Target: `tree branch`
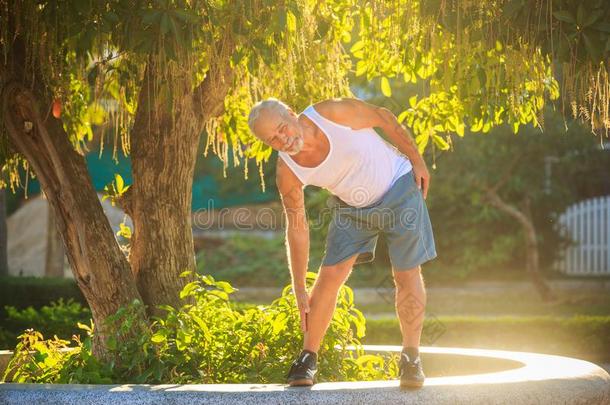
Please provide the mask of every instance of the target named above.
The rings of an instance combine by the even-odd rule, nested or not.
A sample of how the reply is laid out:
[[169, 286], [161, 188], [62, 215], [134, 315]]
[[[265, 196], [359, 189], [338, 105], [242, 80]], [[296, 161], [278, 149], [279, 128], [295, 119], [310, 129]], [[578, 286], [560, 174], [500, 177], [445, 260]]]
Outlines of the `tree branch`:
[[233, 38], [228, 34], [223, 40], [215, 63], [211, 64], [205, 78], [199, 86], [194, 91], [193, 98], [196, 111], [200, 116], [204, 123], [211, 118], [219, 116], [224, 113], [224, 101], [232, 83], [234, 72], [230, 65], [230, 61], [235, 45]]

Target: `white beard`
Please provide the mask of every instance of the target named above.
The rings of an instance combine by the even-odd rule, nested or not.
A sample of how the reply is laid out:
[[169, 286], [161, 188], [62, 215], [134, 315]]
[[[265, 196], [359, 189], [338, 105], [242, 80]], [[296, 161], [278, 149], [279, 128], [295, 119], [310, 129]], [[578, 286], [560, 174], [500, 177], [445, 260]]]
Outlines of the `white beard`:
[[303, 138], [302, 137], [298, 137], [300, 138], [297, 138], [291, 148], [291, 149], [285, 151], [286, 153], [290, 155], [294, 155], [300, 152], [303, 146], [304, 142]]

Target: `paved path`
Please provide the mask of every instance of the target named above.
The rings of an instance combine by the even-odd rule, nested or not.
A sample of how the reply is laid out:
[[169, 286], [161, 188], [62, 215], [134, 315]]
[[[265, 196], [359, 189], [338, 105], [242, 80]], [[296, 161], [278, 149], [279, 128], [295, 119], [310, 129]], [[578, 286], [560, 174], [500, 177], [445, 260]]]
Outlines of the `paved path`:
[[[452, 375], [427, 378], [423, 388], [414, 390], [399, 390], [397, 380], [320, 383], [306, 388], [290, 388], [282, 384], [247, 384], [141, 385], [129, 384], [107, 385], [43, 384], [0, 384], [0, 404], [28, 405], [63, 404], [113, 405], [170, 403], [209, 404], [277, 403], [288, 404], [389, 404], [400, 403], [423, 404], [463, 404], [472, 405], [496, 403], [535, 404], [610, 404], [610, 375], [598, 366], [578, 359], [532, 353], [460, 348], [422, 347], [421, 351], [424, 355], [439, 356], [447, 364], [455, 364], [457, 355], [464, 362], [469, 357], [478, 363], [486, 361], [509, 363], [492, 372], [469, 372]], [[365, 350], [376, 352], [399, 352], [402, 346], [365, 346]]]

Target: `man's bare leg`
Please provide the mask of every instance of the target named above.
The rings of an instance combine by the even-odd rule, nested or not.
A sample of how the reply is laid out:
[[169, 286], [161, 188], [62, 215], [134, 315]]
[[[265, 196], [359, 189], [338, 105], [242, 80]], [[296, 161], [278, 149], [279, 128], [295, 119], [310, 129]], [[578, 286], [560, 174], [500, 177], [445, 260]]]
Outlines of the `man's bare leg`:
[[321, 267], [316, 281], [312, 289], [310, 296], [310, 311], [308, 314], [308, 330], [304, 334], [304, 349], [317, 353], [334, 313], [339, 289], [349, 277], [354, 263], [358, 255], [357, 254], [335, 265]]
[[396, 311], [399, 318], [403, 346], [399, 366], [400, 387], [409, 389], [423, 387], [425, 376], [419, 354], [419, 348], [425, 313], [427, 297], [421, 272], [421, 266], [409, 269], [392, 270], [396, 287]]
[[421, 271], [421, 265], [415, 268], [397, 271], [393, 269], [394, 282], [396, 286], [395, 305], [400, 324], [403, 348], [419, 348], [423, 326], [427, 296]]

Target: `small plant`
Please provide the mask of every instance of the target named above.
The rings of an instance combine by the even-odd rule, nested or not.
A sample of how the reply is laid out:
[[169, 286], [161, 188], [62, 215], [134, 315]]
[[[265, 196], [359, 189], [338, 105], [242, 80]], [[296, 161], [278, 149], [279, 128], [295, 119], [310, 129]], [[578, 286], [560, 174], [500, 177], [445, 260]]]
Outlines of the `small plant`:
[[[110, 368], [91, 354], [91, 334], [82, 341], [78, 335], [72, 335], [73, 346], [69, 346], [70, 341], [61, 339], [54, 335], [52, 339], [44, 340], [43, 334], [28, 328], [19, 338], [20, 340], [2, 378], [3, 381], [10, 381], [18, 383], [38, 382], [45, 383], [112, 383]], [[86, 325], [78, 323], [82, 326]]]
[[112, 206], [115, 206], [120, 199], [127, 191], [130, 187], [130, 185], [125, 186], [123, 178], [120, 174], [114, 174], [115, 177], [113, 181], [104, 186], [104, 193], [102, 199], [102, 201], [109, 199]]

